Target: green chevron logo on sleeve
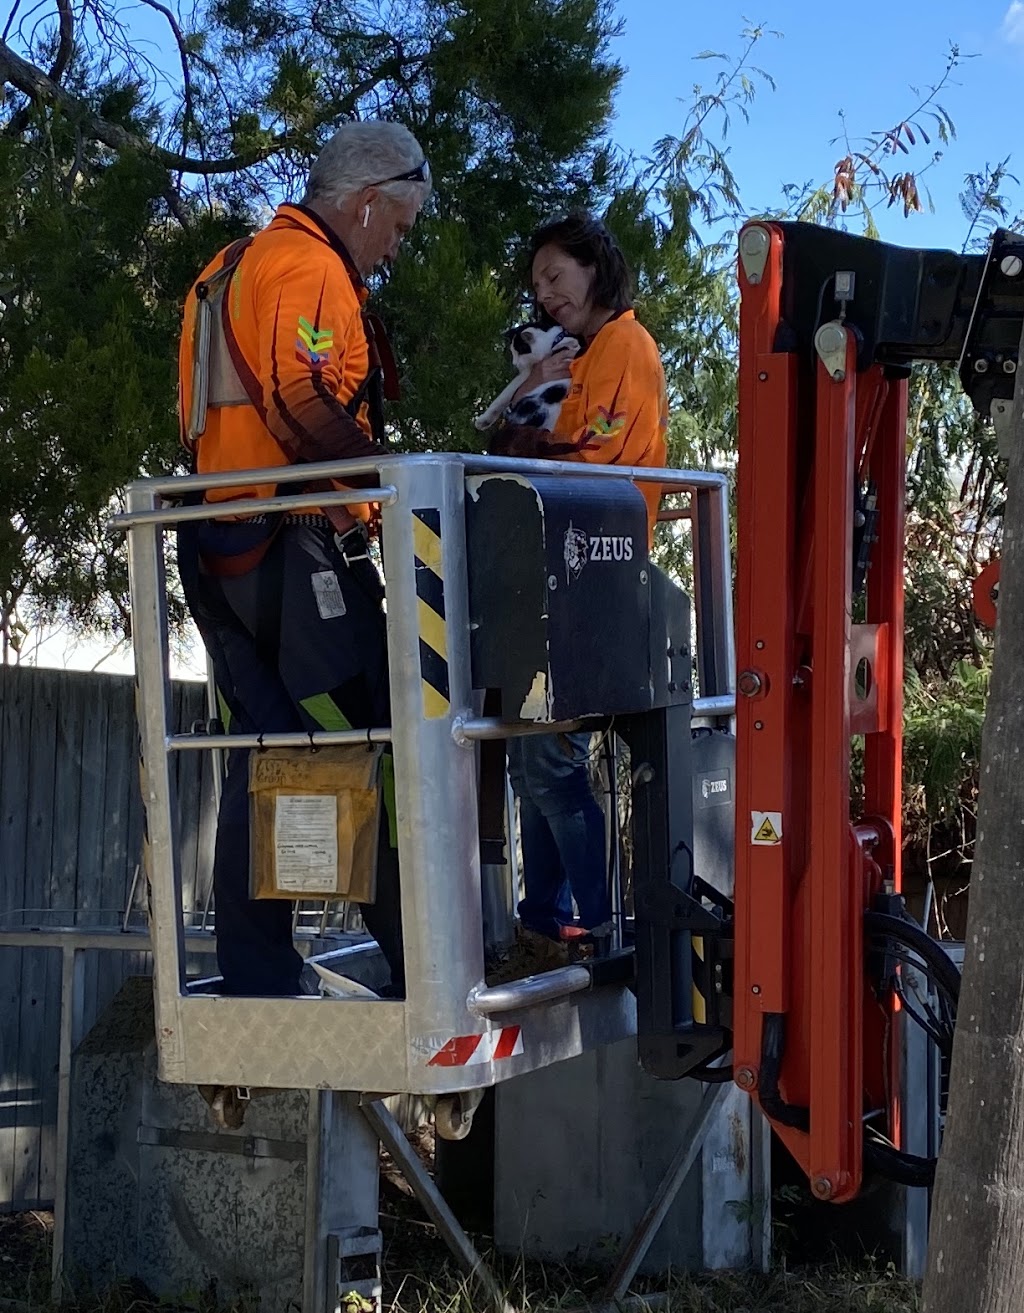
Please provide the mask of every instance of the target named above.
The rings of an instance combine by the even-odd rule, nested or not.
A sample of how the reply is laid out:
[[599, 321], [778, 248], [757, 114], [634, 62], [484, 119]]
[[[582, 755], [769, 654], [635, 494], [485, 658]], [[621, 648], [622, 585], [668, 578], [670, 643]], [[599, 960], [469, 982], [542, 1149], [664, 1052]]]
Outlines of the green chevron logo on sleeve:
[[333, 328], [318, 329], [305, 317], [299, 315], [298, 324], [298, 337], [310, 352], [319, 354], [333, 348]]

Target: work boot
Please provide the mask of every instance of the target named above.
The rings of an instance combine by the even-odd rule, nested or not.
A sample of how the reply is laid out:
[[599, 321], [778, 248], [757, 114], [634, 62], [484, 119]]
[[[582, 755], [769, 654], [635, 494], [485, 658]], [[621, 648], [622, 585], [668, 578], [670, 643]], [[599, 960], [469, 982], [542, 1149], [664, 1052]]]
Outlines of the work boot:
[[570, 959], [568, 946], [517, 922], [515, 943], [508, 951], [489, 964], [485, 979], [486, 985], [495, 985], [509, 982], [567, 965]]
[[608, 921], [590, 929], [574, 924], [560, 926], [560, 940], [567, 947], [569, 962], [582, 962], [607, 956], [610, 950], [613, 922]]

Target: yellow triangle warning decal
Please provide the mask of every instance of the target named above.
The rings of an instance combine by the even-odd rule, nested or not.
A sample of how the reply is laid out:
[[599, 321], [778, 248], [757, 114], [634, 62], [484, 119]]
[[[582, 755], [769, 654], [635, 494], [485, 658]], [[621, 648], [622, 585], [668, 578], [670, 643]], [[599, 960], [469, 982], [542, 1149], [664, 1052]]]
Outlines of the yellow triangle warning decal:
[[780, 843], [782, 838], [782, 812], [775, 812], [753, 811], [751, 815], [751, 843], [757, 845], [776, 845]]
[[771, 821], [767, 817], [759, 827], [754, 837], [754, 842], [774, 844], [780, 842], [780, 837], [777, 833]]

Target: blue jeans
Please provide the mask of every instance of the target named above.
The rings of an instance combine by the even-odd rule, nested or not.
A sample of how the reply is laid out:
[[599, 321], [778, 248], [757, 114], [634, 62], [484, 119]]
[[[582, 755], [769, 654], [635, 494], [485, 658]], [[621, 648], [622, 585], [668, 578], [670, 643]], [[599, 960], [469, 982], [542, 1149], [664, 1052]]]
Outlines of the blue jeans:
[[525, 895], [518, 909], [522, 925], [556, 939], [561, 926], [573, 923], [573, 898], [583, 927], [594, 928], [610, 920], [611, 910], [606, 870], [604, 817], [591, 789], [588, 772], [591, 735], [587, 733], [532, 735], [508, 740], [509, 775], [520, 804], [520, 828], [523, 856]]

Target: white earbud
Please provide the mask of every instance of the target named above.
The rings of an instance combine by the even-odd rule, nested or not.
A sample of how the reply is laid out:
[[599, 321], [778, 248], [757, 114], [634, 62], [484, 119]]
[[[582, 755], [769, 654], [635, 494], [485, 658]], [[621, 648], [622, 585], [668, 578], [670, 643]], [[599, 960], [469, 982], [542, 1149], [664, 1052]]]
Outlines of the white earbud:
[[362, 226], [364, 229], [368, 227], [371, 211], [370, 205], [368, 203], [364, 208], [362, 222]]

